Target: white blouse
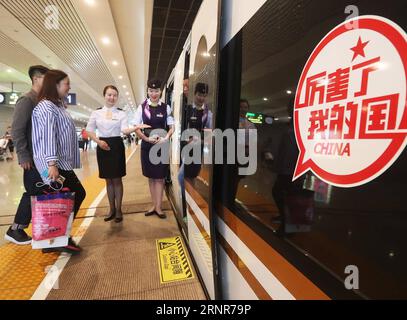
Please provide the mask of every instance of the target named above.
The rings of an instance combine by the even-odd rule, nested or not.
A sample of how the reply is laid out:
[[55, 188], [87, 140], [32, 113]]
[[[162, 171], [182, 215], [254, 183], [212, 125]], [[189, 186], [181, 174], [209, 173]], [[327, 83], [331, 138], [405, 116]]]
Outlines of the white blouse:
[[86, 129], [87, 131], [95, 133], [97, 129], [99, 137], [106, 138], [115, 137], [119, 137], [123, 131], [129, 127], [128, 122], [128, 118], [126, 112], [115, 107], [109, 108], [105, 106], [102, 108], [92, 112], [91, 116]]
[[[135, 125], [139, 125], [143, 124], [143, 119], [142, 114], [143, 112], [142, 105], [139, 105], [136, 111], [134, 120], [132, 124]], [[175, 123], [172, 113], [171, 107], [167, 105], [167, 125], [170, 126], [174, 125]], [[150, 105], [151, 105], [151, 103], [150, 98], [147, 103]], [[159, 105], [164, 104], [160, 100]]]

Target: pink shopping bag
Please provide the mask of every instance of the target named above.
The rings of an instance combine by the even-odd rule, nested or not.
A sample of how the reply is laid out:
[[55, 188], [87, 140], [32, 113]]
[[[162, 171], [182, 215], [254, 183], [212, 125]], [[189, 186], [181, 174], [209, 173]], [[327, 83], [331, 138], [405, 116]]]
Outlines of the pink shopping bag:
[[32, 213], [32, 223], [33, 243], [48, 240], [51, 247], [52, 240], [62, 237], [66, 238], [64, 242], [67, 242], [69, 236], [70, 228], [69, 224], [72, 223], [74, 204], [74, 200], [75, 194], [70, 192], [62, 192], [58, 193], [54, 193], [35, 196], [31, 197]]

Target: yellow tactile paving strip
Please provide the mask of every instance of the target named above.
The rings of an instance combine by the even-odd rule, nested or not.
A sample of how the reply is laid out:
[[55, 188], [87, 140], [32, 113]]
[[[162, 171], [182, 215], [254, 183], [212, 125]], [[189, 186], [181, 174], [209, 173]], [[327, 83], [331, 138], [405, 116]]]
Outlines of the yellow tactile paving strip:
[[[32, 296], [46, 275], [45, 271], [48, 266], [53, 265], [58, 258], [60, 254], [44, 254], [39, 250], [32, 250], [30, 246], [19, 246], [12, 244], [6, 244], [0, 247], [0, 300], [29, 300]], [[82, 181], [82, 183], [87, 193], [87, 196], [82, 205], [82, 208], [89, 208], [95, 199], [105, 186], [104, 181], [98, 178], [98, 172], [96, 172]], [[85, 230], [81, 230], [80, 226], [83, 220], [78, 218], [73, 224], [73, 230], [72, 234], [76, 236], [85, 232]], [[77, 216], [79, 218], [85, 216], [87, 210], [80, 210]], [[132, 150], [127, 148], [127, 158]]]

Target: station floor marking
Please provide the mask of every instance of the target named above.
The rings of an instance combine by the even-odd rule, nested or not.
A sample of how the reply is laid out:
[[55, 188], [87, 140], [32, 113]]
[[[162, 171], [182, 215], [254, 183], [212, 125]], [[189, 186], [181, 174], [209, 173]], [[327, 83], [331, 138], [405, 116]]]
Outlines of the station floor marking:
[[193, 279], [194, 277], [193, 271], [185, 249], [184, 245], [180, 236], [175, 237], [156, 240], [157, 250], [157, 254], [159, 265], [160, 282], [163, 284], [171, 282]]

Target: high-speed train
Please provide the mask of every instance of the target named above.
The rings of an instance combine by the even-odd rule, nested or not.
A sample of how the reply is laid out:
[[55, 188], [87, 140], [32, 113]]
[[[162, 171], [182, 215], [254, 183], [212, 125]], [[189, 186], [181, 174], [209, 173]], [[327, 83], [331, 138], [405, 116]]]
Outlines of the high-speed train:
[[[213, 299], [372, 299], [407, 298], [407, 210], [404, 202], [407, 188], [407, 122], [406, 91], [407, 57], [406, 33], [407, 27], [407, 3], [403, 0], [375, 1], [365, 0], [343, 1], [301, 0], [208, 0], [203, 2], [183, 50], [165, 88], [165, 98], [172, 108], [177, 130], [172, 140], [171, 155], [171, 177], [167, 192], [208, 295]], [[181, 137], [185, 105], [193, 103], [196, 83], [204, 83], [210, 88], [205, 102], [213, 116], [208, 131], [232, 129], [255, 130], [256, 150], [249, 149], [251, 161], [255, 161], [256, 171], [243, 176], [238, 170], [245, 166], [236, 161], [229, 164], [203, 160], [198, 177], [187, 178], [180, 175]], [[214, 159], [213, 137], [205, 135], [202, 158], [209, 160]], [[189, 82], [189, 90], [184, 93], [186, 78]]]

